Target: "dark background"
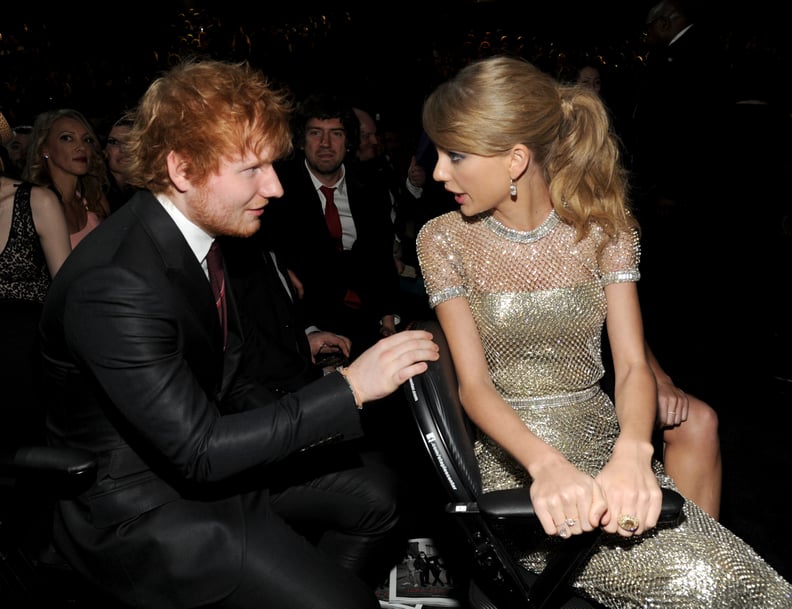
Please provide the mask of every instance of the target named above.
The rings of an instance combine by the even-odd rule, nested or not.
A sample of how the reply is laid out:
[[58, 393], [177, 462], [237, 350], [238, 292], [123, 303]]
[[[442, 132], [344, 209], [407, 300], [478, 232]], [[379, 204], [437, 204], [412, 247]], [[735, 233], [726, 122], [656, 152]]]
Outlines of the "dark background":
[[[301, 0], [270, 2], [144, 0], [133, 4], [109, 3], [87, 10], [83, 4], [62, 3], [6, 2], [0, 12], [0, 79], [0, 109], [27, 122], [38, 112], [53, 106], [73, 105], [89, 116], [113, 114], [135, 103], [153, 77], [181, 56], [196, 53], [249, 61], [299, 94], [330, 85], [370, 102], [376, 111], [405, 121], [416, 121], [422, 100], [429, 91], [463, 61], [485, 52], [506, 48], [530, 58], [556, 62], [559, 55], [600, 54], [616, 72], [629, 72], [644, 52], [640, 35], [650, 2], [643, 0], [523, 2], [450, 0], [336, 3]], [[760, 0], [727, 8], [713, 0], [696, 0], [702, 20], [718, 30], [725, 45], [742, 48], [755, 38], [772, 53], [780, 74], [788, 66], [789, 48], [786, 16], [769, 0]], [[67, 92], [57, 90], [68, 82]]]

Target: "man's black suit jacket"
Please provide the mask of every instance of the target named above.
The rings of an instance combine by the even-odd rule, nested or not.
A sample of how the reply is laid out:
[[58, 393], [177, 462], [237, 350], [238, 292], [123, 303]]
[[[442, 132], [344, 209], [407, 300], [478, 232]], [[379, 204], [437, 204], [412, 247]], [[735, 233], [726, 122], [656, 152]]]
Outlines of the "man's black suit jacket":
[[263, 231], [288, 268], [296, 274], [304, 286], [303, 304], [306, 322], [322, 329], [343, 333], [344, 299], [347, 289], [356, 290], [362, 302], [361, 321], [374, 326], [383, 315], [398, 313], [399, 281], [393, 255], [393, 225], [390, 218], [391, 203], [387, 189], [380, 182], [366, 181], [347, 166], [346, 181], [351, 212], [357, 232], [357, 239], [351, 249], [342, 253], [337, 250], [327, 228], [321, 202], [300, 154], [276, 167], [284, 189], [284, 196], [269, 203], [262, 219]]
[[287, 270], [280, 260], [275, 258], [259, 233], [248, 238], [220, 238], [226, 271], [229, 275], [245, 337], [245, 346], [241, 372], [264, 385], [278, 395], [296, 390], [323, 375], [321, 367], [313, 363], [308, 339], [305, 332], [307, 325], [302, 314], [302, 303], [289, 279]]
[[[362, 436], [360, 418], [347, 384], [339, 374], [331, 374], [275, 402], [265, 388], [240, 381], [237, 372], [242, 345], [235, 305], [230, 294], [228, 346], [224, 353], [218, 317], [205, 273], [177, 226], [152, 194], [142, 190], [84, 239], [70, 255], [53, 282], [44, 306], [40, 328], [47, 380], [48, 433], [52, 444], [88, 449], [98, 455], [99, 467], [95, 483], [80, 497], [59, 503], [54, 526], [55, 542], [73, 566], [133, 605], [169, 608], [202, 605], [225, 597], [235, 588], [246, 553], [242, 539], [248, 522], [262, 514], [251, 511], [250, 502], [227, 489], [234, 477], [314, 446]], [[266, 486], [266, 471], [261, 467], [262, 486]], [[147, 591], [145, 599], [137, 596], [139, 588]]]
[[646, 68], [641, 80], [629, 138], [635, 163], [634, 168], [641, 190], [692, 206], [703, 207], [702, 214], [708, 214], [715, 209], [718, 189], [723, 185], [724, 156], [730, 147], [727, 143], [729, 128], [725, 118], [730, 99], [727, 90], [726, 62], [718, 42], [712, 33], [695, 23], [671, 45], [654, 49], [648, 55]]

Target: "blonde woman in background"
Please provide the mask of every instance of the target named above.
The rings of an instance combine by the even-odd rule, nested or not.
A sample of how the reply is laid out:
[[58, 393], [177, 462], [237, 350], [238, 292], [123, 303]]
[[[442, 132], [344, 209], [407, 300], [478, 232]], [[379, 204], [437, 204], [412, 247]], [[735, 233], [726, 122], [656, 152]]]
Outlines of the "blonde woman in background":
[[58, 195], [64, 210], [73, 249], [92, 230], [109, 215], [110, 210], [106, 194], [109, 187], [107, 168], [98, 139], [89, 121], [79, 111], [67, 108], [44, 112], [37, 116], [32, 131], [27, 163], [22, 179], [48, 187]]

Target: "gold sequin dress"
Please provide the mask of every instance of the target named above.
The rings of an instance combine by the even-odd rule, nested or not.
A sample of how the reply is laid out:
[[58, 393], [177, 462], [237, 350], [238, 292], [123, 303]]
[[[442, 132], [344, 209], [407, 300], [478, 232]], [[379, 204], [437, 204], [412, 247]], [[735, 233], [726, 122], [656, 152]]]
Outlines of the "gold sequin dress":
[[[613, 402], [598, 386], [604, 372], [601, 354], [601, 336], [607, 308], [604, 287], [611, 282], [638, 281], [640, 252], [637, 233], [622, 235], [597, 254], [603, 235], [596, 226], [584, 240], [575, 244], [575, 230], [561, 221], [554, 211], [538, 229], [526, 232], [510, 230], [487, 213], [470, 219], [455, 210], [430, 220], [421, 230], [417, 241], [419, 260], [431, 306], [456, 297], [466, 298], [475, 319], [495, 386], [535, 434], [558, 449], [580, 469], [594, 476], [607, 462], [619, 430]], [[694, 504], [686, 500], [683, 523], [674, 528], [658, 529], [630, 539], [608, 534], [573, 583], [599, 602], [614, 609], [641, 608], [712, 609], [792, 609], [792, 587], [744, 542]], [[485, 490], [508, 488], [528, 483], [527, 472], [484, 435], [476, 445]], [[544, 549], [522, 550], [518, 540], [512, 540], [512, 549], [525, 567], [538, 573], [544, 567], [546, 547], [562, 542], [556, 537], [543, 538]], [[653, 464], [661, 486], [676, 488], [659, 461]]]

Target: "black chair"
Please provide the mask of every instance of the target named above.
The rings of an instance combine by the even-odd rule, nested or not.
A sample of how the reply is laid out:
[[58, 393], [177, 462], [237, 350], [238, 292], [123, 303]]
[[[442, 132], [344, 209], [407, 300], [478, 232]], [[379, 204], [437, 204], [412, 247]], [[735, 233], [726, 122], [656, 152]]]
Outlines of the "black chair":
[[[471, 609], [603, 609], [602, 605], [585, 598], [569, 584], [571, 575], [584, 564], [602, 533], [598, 530], [569, 538], [561, 543], [541, 575], [531, 573], [518, 564], [507, 551], [503, 540], [508, 531], [522, 535], [526, 533], [544, 534], [533, 510], [528, 487], [482, 493], [480, 474], [473, 450], [476, 428], [466, 416], [459, 400], [456, 374], [444, 334], [437, 320], [413, 322], [411, 328], [430, 331], [440, 348], [440, 360], [430, 363], [427, 371], [405, 383], [404, 389], [427, 453], [436, 471], [448, 501], [445, 511], [462, 532], [461, 557], [456, 557], [464, 572], [454, 574], [455, 581], [463, 580], [466, 591], [462, 591]], [[683, 499], [678, 493], [665, 489], [660, 525], [675, 525], [680, 521]]]
[[0, 607], [20, 609], [37, 607], [83, 609], [107, 609], [113, 606], [81, 579], [63, 560], [52, 546], [49, 528], [52, 508], [57, 498], [73, 496], [85, 490], [95, 477], [97, 466], [94, 456], [89, 452], [76, 449], [26, 445], [18, 447], [0, 446]]

